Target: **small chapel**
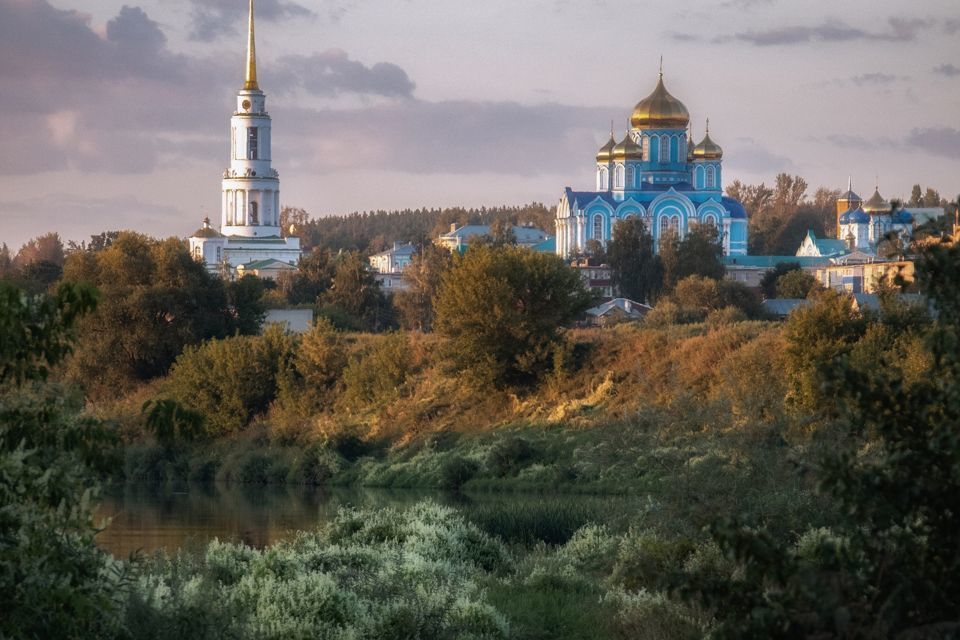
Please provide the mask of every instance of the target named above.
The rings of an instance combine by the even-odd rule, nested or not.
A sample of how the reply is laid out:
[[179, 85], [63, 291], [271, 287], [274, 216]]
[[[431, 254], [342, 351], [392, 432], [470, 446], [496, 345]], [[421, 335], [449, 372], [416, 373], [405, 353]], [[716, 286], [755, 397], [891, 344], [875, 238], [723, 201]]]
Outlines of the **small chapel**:
[[604, 245], [611, 239], [616, 221], [634, 217], [642, 218], [652, 234], [656, 248], [661, 237], [671, 230], [683, 238], [695, 224], [711, 224], [719, 234], [725, 255], [747, 255], [747, 214], [741, 203], [723, 194], [722, 169], [723, 150], [711, 137], [708, 119], [704, 137], [699, 143], [694, 143], [690, 128], [690, 115], [685, 105], [666, 90], [662, 68], [654, 91], [635, 106], [623, 138], [618, 141], [612, 130], [609, 140], [597, 152], [595, 165], [596, 185], [593, 191], [577, 191], [567, 186], [556, 209], [556, 253], [565, 259], [587, 253], [588, 242], [592, 240]]
[[222, 195], [220, 228], [214, 228], [207, 217], [202, 226], [189, 238], [190, 250], [195, 259], [204, 263], [209, 270], [231, 278], [246, 273], [271, 278], [282, 272], [296, 269], [301, 253], [299, 237], [283, 237], [280, 224], [280, 193], [279, 174], [271, 165], [271, 118], [266, 109], [265, 96], [258, 83], [255, 51], [254, 2], [249, 0], [249, 8], [245, 81], [236, 98], [236, 108], [231, 118], [230, 135], [230, 164], [222, 176]]

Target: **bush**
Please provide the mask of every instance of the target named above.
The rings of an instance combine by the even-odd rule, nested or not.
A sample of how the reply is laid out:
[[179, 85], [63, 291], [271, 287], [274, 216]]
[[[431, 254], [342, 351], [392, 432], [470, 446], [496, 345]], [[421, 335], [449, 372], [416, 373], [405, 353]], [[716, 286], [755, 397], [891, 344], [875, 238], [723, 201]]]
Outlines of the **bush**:
[[488, 456], [487, 465], [493, 475], [497, 477], [503, 477], [517, 472], [525, 466], [533, 462], [536, 456], [536, 450], [528, 440], [520, 437], [511, 437], [498, 440], [492, 448]]
[[480, 465], [474, 460], [458, 456], [454, 456], [446, 460], [441, 468], [441, 486], [446, 489], [454, 491], [460, 491], [464, 484], [474, 477], [480, 471]]
[[344, 391], [341, 397], [341, 406], [348, 411], [355, 411], [358, 407], [375, 406], [382, 406], [401, 395], [403, 386], [411, 367], [411, 353], [407, 335], [398, 332], [390, 334], [378, 340], [370, 351], [362, 356], [353, 358], [343, 373]]

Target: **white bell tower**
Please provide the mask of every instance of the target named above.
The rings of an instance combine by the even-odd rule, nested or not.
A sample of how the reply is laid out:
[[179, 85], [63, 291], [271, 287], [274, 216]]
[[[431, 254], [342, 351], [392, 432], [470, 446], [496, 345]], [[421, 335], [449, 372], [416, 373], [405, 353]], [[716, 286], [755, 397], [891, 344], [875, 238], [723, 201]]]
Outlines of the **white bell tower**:
[[255, 237], [277, 237], [281, 236], [279, 181], [278, 173], [271, 167], [271, 119], [265, 108], [265, 96], [258, 86], [256, 64], [253, 0], [249, 0], [248, 38], [245, 83], [237, 95], [235, 112], [231, 119], [231, 152], [230, 167], [223, 173], [221, 231], [225, 236]]

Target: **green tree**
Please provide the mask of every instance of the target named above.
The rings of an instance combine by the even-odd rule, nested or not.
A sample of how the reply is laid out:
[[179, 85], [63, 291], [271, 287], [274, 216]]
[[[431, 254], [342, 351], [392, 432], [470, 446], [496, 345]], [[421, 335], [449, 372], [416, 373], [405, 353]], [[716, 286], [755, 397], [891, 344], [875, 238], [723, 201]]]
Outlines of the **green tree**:
[[64, 274], [65, 281], [94, 283], [102, 293], [97, 312], [80, 321], [78, 346], [69, 366], [69, 377], [95, 395], [114, 394], [137, 383], [163, 375], [185, 347], [208, 339], [229, 335], [240, 329], [252, 329], [254, 324], [246, 311], [238, 317], [236, 308], [231, 308], [224, 283], [207, 272], [206, 268], [191, 257], [185, 245], [175, 238], [159, 241], [138, 234], [123, 232], [107, 247], [95, 253], [77, 251], [68, 257]]
[[394, 294], [394, 300], [399, 312], [401, 324], [405, 329], [426, 332], [432, 331], [434, 319], [434, 300], [439, 290], [443, 274], [449, 269], [453, 261], [452, 254], [447, 250], [432, 243], [427, 243], [404, 270], [404, 279], [408, 285], [407, 289]]
[[820, 367], [820, 384], [836, 389], [836, 402], [830, 406], [852, 437], [833, 446], [820, 464], [819, 491], [835, 500], [844, 519], [834, 531], [811, 530], [796, 544], [729, 518], [712, 525], [713, 536], [737, 563], [735, 575], [722, 579], [700, 573], [684, 577], [681, 590], [716, 614], [719, 622], [712, 636], [720, 638], [953, 638], [960, 630], [956, 614], [960, 607], [960, 509], [956, 508], [960, 481], [960, 371], [960, 247], [932, 249], [918, 267], [918, 277], [939, 314], [924, 338], [936, 374], [907, 382], [904, 371], [890, 363], [863, 371], [842, 354]]
[[775, 265], [774, 269], [767, 271], [761, 279], [760, 284], [761, 291], [766, 298], [773, 298], [777, 297], [777, 282], [781, 276], [793, 271], [802, 269], [800, 264], [795, 262], [780, 262]]
[[923, 194], [922, 189], [920, 184], [913, 185], [910, 199], [908, 202], [908, 206], [915, 207], [919, 207], [923, 206]]
[[246, 274], [238, 280], [231, 282], [227, 285], [228, 300], [234, 316], [237, 330], [241, 335], [254, 335], [260, 332], [266, 313], [266, 309], [263, 299], [266, 288], [264, 281], [251, 274]]
[[480, 381], [501, 386], [532, 382], [550, 366], [553, 350], [561, 339], [561, 330], [593, 302], [593, 296], [585, 289], [580, 277], [556, 256], [533, 252], [524, 247], [474, 247], [464, 255], [455, 258], [453, 267], [443, 276], [441, 288], [435, 303], [436, 318], [435, 329], [448, 339], [444, 351], [454, 369], [472, 374]]
[[614, 285], [622, 295], [633, 300], [646, 303], [654, 299], [662, 287], [663, 269], [660, 260], [654, 253], [653, 238], [640, 218], [633, 217], [620, 221], [615, 225], [612, 237], [607, 246], [607, 259], [612, 271]]
[[778, 298], [807, 298], [811, 292], [821, 288], [820, 284], [815, 277], [800, 269], [794, 269], [785, 273], [778, 278], [776, 282], [776, 293]]
[[678, 246], [679, 262], [677, 270], [678, 279], [696, 275], [719, 280], [723, 278], [725, 271], [722, 261], [723, 246], [716, 227], [710, 224], [694, 224]]
[[329, 289], [321, 297], [320, 315], [327, 317], [340, 328], [356, 330], [379, 331], [391, 326], [393, 322], [392, 308], [376, 281], [373, 273], [367, 264], [357, 252], [348, 252], [338, 256], [335, 262], [336, 266]]
[[296, 340], [277, 325], [270, 325], [263, 336], [240, 336], [210, 341], [198, 346], [188, 346], [177, 359], [163, 385], [163, 393], [184, 407], [203, 415], [211, 436], [220, 436], [234, 433], [244, 428], [254, 416], [264, 413], [277, 395], [279, 377], [292, 366]]
[[94, 307], [96, 297], [90, 288], [62, 285], [55, 294], [33, 297], [9, 285], [0, 282], [0, 515], [0, 638], [68, 638], [113, 637], [119, 633], [119, 602], [128, 579], [123, 567], [94, 545], [93, 501], [97, 494], [96, 474], [109, 468], [116, 441], [101, 425], [80, 416], [82, 402], [61, 387], [43, 381], [70, 350], [76, 321]]

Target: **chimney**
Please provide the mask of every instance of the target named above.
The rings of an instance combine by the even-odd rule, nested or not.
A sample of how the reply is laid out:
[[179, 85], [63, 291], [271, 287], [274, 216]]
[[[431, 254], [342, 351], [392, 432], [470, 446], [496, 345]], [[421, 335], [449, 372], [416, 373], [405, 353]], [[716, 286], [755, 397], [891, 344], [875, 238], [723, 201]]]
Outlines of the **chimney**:
[[451, 223], [450, 226], [450, 233], [454, 233], [457, 229], [457, 224], [455, 223]]

